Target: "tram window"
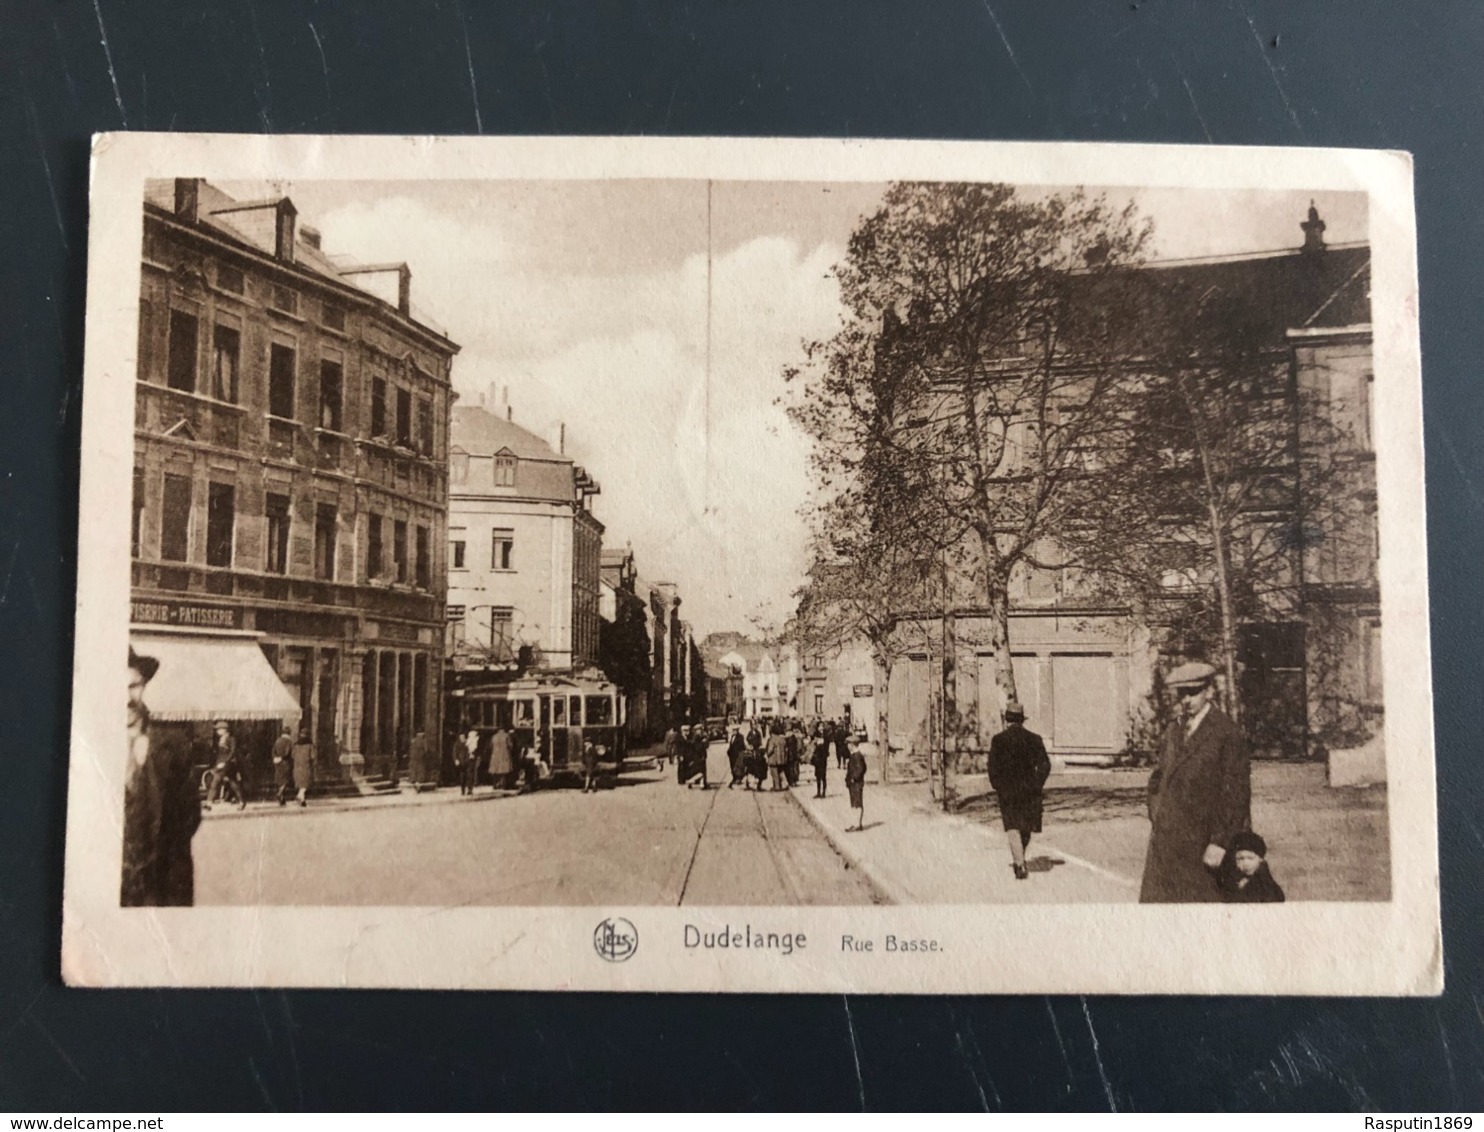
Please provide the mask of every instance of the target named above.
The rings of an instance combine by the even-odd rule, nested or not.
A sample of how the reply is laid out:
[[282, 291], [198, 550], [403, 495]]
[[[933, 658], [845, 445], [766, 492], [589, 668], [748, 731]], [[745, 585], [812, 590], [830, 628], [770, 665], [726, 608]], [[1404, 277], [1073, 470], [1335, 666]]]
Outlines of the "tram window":
[[552, 722], [554, 726], [566, 726], [565, 712], [566, 702], [566, 697], [560, 696], [555, 696], [552, 701]]
[[533, 701], [524, 699], [514, 701], [515, 719], [516, 726], [524, 726], [528, 727], [533, 725]]
[[582, 697], [573, 695], [570, 699], [571, 721], [572, 726], [582, 726], [583, 722], [582, 705]]
[[496, 726], [508, 730], [512, 729], [513, 708], [510, 701], [496, 701], [494, 705]]
[[586, 713], [588, 726], [603, 726], [610, 725], [612, 721], [612, 707], [611, 702], [607, 697], [599, 696], [587, 696], [586, 701]]
[[482, 721], [483, 726], [488, 727], [492, 725], [495, 705], [489, 701], [484, 701], [481, 706], [482, 710]]

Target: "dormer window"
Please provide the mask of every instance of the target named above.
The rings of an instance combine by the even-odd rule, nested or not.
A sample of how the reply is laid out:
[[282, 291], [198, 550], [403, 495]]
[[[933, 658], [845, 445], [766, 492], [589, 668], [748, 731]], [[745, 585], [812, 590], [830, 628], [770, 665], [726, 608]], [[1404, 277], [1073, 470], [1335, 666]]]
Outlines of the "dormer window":
[[494, 457], [493, 480], [494, 486], [514, 487], [517, 461], [515, 456], [507, 451], [503, 451]]

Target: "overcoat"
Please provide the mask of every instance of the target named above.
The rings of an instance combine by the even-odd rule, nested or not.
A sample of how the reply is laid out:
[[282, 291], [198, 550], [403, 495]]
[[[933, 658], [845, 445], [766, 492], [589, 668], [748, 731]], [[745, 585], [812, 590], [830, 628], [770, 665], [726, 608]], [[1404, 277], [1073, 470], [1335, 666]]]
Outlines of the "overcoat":
[[293, 741], [288, 735], [280, 735], [275, 741], [272, 751], [274, 782], [275, 787], [282, 788], [289, 786], [292, 780], [292, 760], [291, 756]]
[[125, 789], [121, 891], [121, 906], [192, 906], [194, 893], [191, 841], [201, 821], [200, 798], [192, 771], [190, 745], [179, 735], [147, 731], [147, 752], [143, 765], [131, 774]]
[[294, 745], [292, 754], [294, 787], [299, 790], [307, 790], [313, 785], [314, 746], [308, 740], [302, 740]]
[[514, 768], [512, 758], [510, 733], [502, 729], [495, 731], [490, 740], [489, 773], [496, 777], [508, 775]]
[[1186, 736], [1184, 722], [1177, 722], [1164, 735], [1149, 786], [1149, 809], [1152, 825], [1139, 897], [1142, 903], [1203, 902], [1222, 900], [1215, 873], [1202, 862], [1206, 847], [1213, 844], [1226, 848], [1234, 834], [1250, 827], [1250, 764], [1246, 743], [1237, 726], [1221, 711], [1212, 705], [1192, 735]]
[[1043, 789], [1051, 770], [1051, 764], [1041, 737], [1017, 723], [1012, 723], [992, 738], [988, 755], [988, 777], [1000, 806], [1003, 828], [1028, 833], [1040, 832], [1042, 827]]
[[767, 764], [771, 767], [781, 767], [786, 766], [789, 760], [787, 740], [783, 734], [771, 734], [767, 740], [765, 748]]

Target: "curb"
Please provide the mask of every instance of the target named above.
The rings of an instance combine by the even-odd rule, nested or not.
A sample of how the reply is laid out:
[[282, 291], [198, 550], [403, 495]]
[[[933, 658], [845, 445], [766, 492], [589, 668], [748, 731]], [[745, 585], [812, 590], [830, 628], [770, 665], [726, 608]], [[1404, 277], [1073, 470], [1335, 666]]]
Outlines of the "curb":
[[791, 789], [788, 795], [849, 866], [861, 873], [875, 893], [883, 902], [893, 905], [909, 905], [915, 902], [911, 898], [888, 883], [849, 845], [841, 833], [821, 820]]
[[[311, 813], [340, 813], [395, 808], [408, 808], [458, 804], [462, 801], [478, 802], [499, 800], [519, 795], [511, 794], [482, 793], [470, 796], [464, 795], [435, 796], [433, 801], [410, 801], [421, 796], [415, 792], [404, 796], [398, 795], [382, 798], [366, 796], [357, 799], [325, 800], [302, 807], [292, 803], [280, 806], [269, 803], [255, 803], [245, 809], [203, 810], [202, 822], [268, 817], [306, 816]], [[402, 796], [409, 800], [395, 800]]]

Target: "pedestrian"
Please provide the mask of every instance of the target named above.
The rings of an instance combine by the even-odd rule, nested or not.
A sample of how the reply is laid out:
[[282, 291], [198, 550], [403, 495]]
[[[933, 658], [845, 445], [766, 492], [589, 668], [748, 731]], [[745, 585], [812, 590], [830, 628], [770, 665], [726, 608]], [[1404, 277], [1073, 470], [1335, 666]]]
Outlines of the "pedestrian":
[[272, 749], [272, 758], [274, 782], [278, 804], [283, 807], [286, 803], [286, 798], [292, 784], [292, 765], [293, 730], [291, 725], [285, 721]]
[[301, 727], [297, 743], [292, 748], [293, 779], [297, 794], [297, 799], [301, 808], [307, 807], [307, 793], [313, 782], [314, 747], [310, 741], [308, 727]]
[[1158, 753], [1158, 764], [1149, 781], [1150, 834], [1139, 899], [1144, 903], [1213, 902], [1222, 900], [1216, 876], [1236, 833], [1250, 828], [1250, 763], [1246, 743], [1236, 725], [1216, 704], [1215, 669], [1207, 663], [1195, 662], [1179, 665], [1165, 681], [1178, 698], [1179, 719], [1164, 733]]
[[747, 788], [746, 765], [747, 744], [742, 735], [740, 727], [733, 729], [727, 752], [731, 777], [727, 788], [732, 789], [739, 781]]
[[200, 797], [192, 772], [190, 747], [179, 734], [154, 734], [144, 698], [146, 687], [160, 667], [157, 658], [136, 653], [131, 646], [128, 658], [128, 692], [126, 726], [126, 750], [120, 906], [191, 906], [194, 898], [194, 873], [191, 841], [201, 821]]
[[590, 737], [583, 742], [581, 753], [581, 764], [584, 777], [583, 794], [596, 790], [595, 782], [597, 771], [599, 754], [596, 745]]
[[814, 740], [811, 761], [814, 771], [814, 779], [816, 787], [816, 798], [826, 798], [827, 774], [829, 759], [829, 750], [828, 731], [822, 728], [818, 730]]
[[837, 762], [837, 767], [842, 770], [846, 768], [849, 756], [849, 731], [842, 723], [836, 722], [833, 728], [833, 740]]
[[481, 737], [478, 730], [471, 727], [463, 737], [456, 742], [456, 751], [461, 753], [460, 778], [461, 796], [472, 796], [477, 785], [480, 766], [479, 752]]
[[425, 732], [419, 731], [412, 736], [409, 747], [409, 778], [415, 792], [421, 792], [429, 782], [429, 750]]
[[770, 726], [770, 733], [766, 746], [766, 760], [771, 776], [773, 791], [786, 789], [786, 770], [788, 759], [787, 741], [784, 732], [783, 723], [776, 721]]
[[234, 788], [239, 808], [245, 808], [245, 796], [236, 749], [236, 742], [230, 731], [230, 726], [226, 720], [217, 720], [214, 725], [212, 769], [205, 807], [209, 810], [213, 803], [223, 798], [230, 788]]
[[1029, 878], [1025, 855], [1033, 833], [1041, 832], [1044, 784], [1050, 773], [1051, 765], [1041, 737], [1024, 727], [1025, 715], [1023, 707], [1015, 700], [1006, 705], [1003, 715], [1005, 727], [992, 738], [988, 755], [988, 778], [995, 793], [1012, 858], [1012, 869], [1017, 880]]
[[866, 760], [858, 745], [850, 745], [847, 763], [845, 781], [848, 790], [850, 807], [857, 811], [856, 823], [854, 827], [846, 827], [846, 831], [864, 831], [864, 819], [863, 796], [867, 767]]
[[680, 754], [680, 735], [673, 723], [664, 734], [661, 762], [663, 766], [667, 761], [674, 762], [678, 765]]
[[1235, 903], [1278, 903], [1286, 901], [1284, 891], [1272, 875], [1266, 859], [1267, 847], [1264, 839], [1254, 831], [1240, 831], [1232, 837], [1228, 854], [1220, 869], [1219, 882], [1224, 901]]
[[502, 726], [497, 726], [490, 741], [488, 767], [493, 790], [514, 789], [518, 769], [512, 757], [512, 741], [510, 733]]
[[799, 782], [803, 743], [802, 724], [795, 720], [790, 723], [785, 738], [786, 751], [785, 780], [790, 788], [797, 786]]

